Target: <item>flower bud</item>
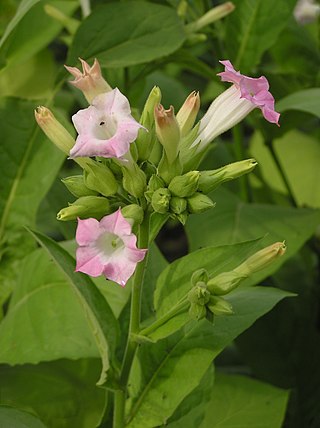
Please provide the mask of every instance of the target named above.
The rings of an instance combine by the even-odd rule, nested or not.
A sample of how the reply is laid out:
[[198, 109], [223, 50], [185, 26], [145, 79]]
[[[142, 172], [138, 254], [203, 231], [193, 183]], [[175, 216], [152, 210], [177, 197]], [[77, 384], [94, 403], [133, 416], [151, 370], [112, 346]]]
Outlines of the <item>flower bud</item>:
[[158, 166], [158, 173], [167, 185], [171, 182], [174, 178], [182, 173], [182, 166], [179, 157], [177, 157], [171, 164], [164, 153], [163, 155]]
[[183, 197], [189, 197], [193, 195], [196, 191], [198, 187], [198, 182], [200, 173], [197, 171], [190, 171], [183, 175], [177, 176], [173, 178], [168, 187], [171, 193], [176, 196]]
[[200, 108], [200, 97], [198, 92], [194, 91], [186, 98], [184, 103], [177, 114], [176, 118], [180, 128], [180, 132], [182, 137], [189, 133], [193, 126]]
[[285, 253], [286, 249], [285, 242], [277, 242], [259, 251], [247, 259], [246, 261], [233, 270], [238, 274], [243, 276], [247, 276], [265, 268], [275, 261]]
[[178, 123], [174, 114], [174, 110], [173, 106], [170, 106], [170, 109], [166, 110], [164, 108], [160, 103], [155, 108], [154, 112], [155, 118], [156, 130], [156, 134], [165, 151], [169, 164], [170, 164], [177, 158], [178, 154], [178, 150], [180, 139], [180, 129]]
[[252, 171], [258, 163], [254, 158], [241, 161], [232, 163], [215, 170], [207, 171], [201, 171], [199, 179], [198, 190], [206, 194], [214, 190], [221, 184], [230, 180], [232, 180]]
[[[143, 125], [145, 129], [140, 129], [138, 135], [136, 142], [136, 146], [138, 151], [138, 160], [144, 160], [148, 159], [154, 144], [155, 140], [155, 130], [154, 111], [156, 106], [160, 103], [161, 99], [161, 92], [158, 86], [154, 86], [151, 91], [145, 104], [140, 120], [141, 125]], [[147, 129], [150, 132], [146, 132]]]
[[146, 188], [146, 177], [144, 173], [138, 166], [135, 162], [131, 162], [127, 165], [122, 165], [123, 181], [123, 185], [124, 189], [134, 197], [139, 198], [143, 195]]
[[113, 195], [117, 192], [118, 184], [111, 170], [105, 165], [98, 162], [94, 162], [88, 166], [84, 172], [84, 181], [86, 186], [91, 189], [96, 191], [105, 196]]
[[152, 175], [149, 181], [148, 186], [148, 190], [154, 191], [159, 189], [163, 187], [164, 187], [165, 183], [164, 182], [160, 177], [156, 175]]
[[170, 191], [166, 188], [160, 188], [155, 191], [152, 196], [151, 204], [154, 210], [159, 213], [163, 214], [167, 212], [169, 208], [169, 205], [171, 196]]
[[206, 312], [207, 312], [206, 306], [204, 306], [192, 303], [190, 306], [189, 313], [190, 318], [198, 321], [202, 319], [206, 316]]
[[201, 193], [195, 193], [194, 195], [187, 199], [187, 203], [188, 211], [191, 213], [200, 213], [205, 211], [215, 206], [215, 205], [209, 197]]
[[199, 282], [202, 283], [207, 284], [209, 278], [207, 270], [202, 268], [196, 271], [192, 274], [191, 280], [191, 284], [194, 286], [196, 286]]
[[247, 275], [242, 275], [235, 271], [230, 271], [228, 272], [224, 272], [209, 280], [207, 283], [208, 290], [213, 294], [218, 295], [224, 295], [230, 292], [236, 288], [243, 279], [247, 278]]
[[121, 209], [121, 212], [124, 218], [125, 218], [130, 222], [132, 219], [134, 224], [141, 224], [143, 220], [144, 216], [144, 212], [141, 206], [140, 206], [136, 204], [131, 204], [126, 206]]
[[197, 285], [192, 288], [189, 292], [188, 295], [188, 299], [191, 303], [195, 303], [200, 305], [204, 305], [208, 303], [210, 298], [210, 293], [207, 289], [206, 283], [202, 282], [197, 282]]
[[57, 219], [63, 221], [74, 220], [78, 218], [82, 219], [91, 218], [101, 219], [105, 215], [110, 213], [110, 206], [109, 202], [106, 198], [102, 197], [92, 196], [85, 196], [81, 197], [67, 207], [59, 211], [57, 215]]
[[189, 215], [187, 211], [185, 211], [179, 214], [175, 214], [175, 218], [184, 226], [185, 225], [188, 218], [188, 214]]
[[186, 210], [187, 206], [187, 201], [184, 199], [179, 197], [173, 196], [170, 200], [170, 209], [173, 213], [177, 214], [181, 214], [182, 213]]
[[228, 1], [211, 9], [201, 17], [197, 20], [187, 25], [186, 28], [187, 33], [197, 32], [204, 27], [216, 21], [221, 19], [231, 13], [235, 9], [235, 5], [232, 2]]
[[91, 68], [87, 62], [80, 58], [81, 63], [82, 67], [82, 72], [76, 67], [65, 66], [66, 69], [75, 77], [74, 81], [68, 82], [73, 85], [82, 91], [85, 97], [90, 104], [97, 95], [111, 91], [112, 89], [102, 76], [101, 71], [100, 64], [96, 58], [92, 67]]
[[233, 310], [232, 306], [229, 302], [224, 299], [223, 298], [214, 296], [210, 296], [210, 300], [208, 304], [207, 303], [207, 308], [215, 315], [229, 315], [234, 313]]
[[57, 120], [51, 111], [47, 108], [43, 106], [39, 106], [35, 111], [35, 118], [38, 124], [49, 139], [63, 152], [68, 155], [75, 143], [74, 139], [64, 126]]
[[95, 196], [99, 193], [93, 190], [92, 190], [85, 185], [84, 181], [84, 177], [81, 175], [75, 175], [77, 176], [73, 176], [67, 177], [61, 180], [64, 185], [66, 186], [70, 193], [71, 193], [78, 198], [82, 197], [83, 196]]

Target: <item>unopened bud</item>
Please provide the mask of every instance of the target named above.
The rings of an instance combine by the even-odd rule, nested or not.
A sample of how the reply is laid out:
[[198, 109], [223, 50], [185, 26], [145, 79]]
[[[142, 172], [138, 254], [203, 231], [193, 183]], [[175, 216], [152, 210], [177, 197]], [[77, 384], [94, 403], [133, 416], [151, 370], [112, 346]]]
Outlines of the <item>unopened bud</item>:
[[91, 68], [87, 62], [80, 58], [81, 63], [82, 67], [82, 73], [78, 68], [74, 67], [66, 66], [65, 67], [75, 78], [75, 80], [68, 82], [73, 85], [82, 91], [85, 97], [90, 104], [97, 95], [111, 91], [112, 89], [102, 76], [100, 65], [96, 58], [92, 67]]
[[144, 212], [141, 206], [140, 206], [136, 204], [131, 204], [122, 208], [121, 211], [122, 214], [126, 219], [130, 221], [132, 219], [134, 224], [141, 224], [143, 220], [144, 216]]
[[143, 195], [146, 188], [146, 177], [144, 173], [138, 166], [135, 162], [131, 162], [130, 164], [122, 166], [123, 178], [123, 185], [124, 189], [134, 197], [139, 198]]
[[202, 283], [207, 284], [209, 278], [207, 270], [202, 268], [196, 271], [192, 274], [191, 280], [191, 284], [194, 286], [196, 286], [199, 282]]
[[91, 189], [96, 191], [105, 196], [113, 195], [117, 192], [118, 184], [111, 170], [105, 165], [101, 163], [97, 162], [92, 162], [86, 169], [84, 172], [84, 181], [86, 186]]
[[254, 273], [267, 267], [275, 261], [280, 257], [284, 255], [286, 248], [285, 242], [277, 242], [259, 251], [250, 257], [243, 263], [241, 265], [234, 269], [234, 271], [241, 275], [245, 276], [249, 276], [249, 275]]
[[187, 203], [188, 211], [191, 213], [200, 213], [205, 211], [215, 206], [215, 203], [207, 196], [201, 193], [195, 193], [194, 195], [187, 199]]
[[196, 21], [189, 24], [185, 27], [188, 34], [189, 33], [196, 32], [208, 25], [216, 21], [221, 19], [231, 13], [235, 8], [234, 4], [228, 1], [220, 5], [213, 8], [206, 13]]
[[186, 210], [187, 206], [187, 201], [184, 199], [179, 197], [173, 196], [170, 200], [170, 209], [173, 213], [177, 214], [181, 214], [182, 213]]
[[173, 178], [168, 187], [171, 193], [176, 196], [183, 197], [189, 197], [193, 195], [196, 191], [198, 187], [198, 182], [200, 173], [197, 171], [190, 171], [183, 175], [177, 176]]
[[190, 306], [189, 313], [190, 318], [198, 321], [202, 319], [206, 316], [206, 312], [207, 312], [206, 306], [204, 306], [192, 303]]
[[242, 275], [235, 271], [230, 271], [228, 272], [224, 272], [211, 279], [207, 282], [208, 290], [212, 293], [216, 295], [224, 295], [230, 292], [236, 288], [242, 280], [247, 278], [248, 276]]
[[160, 104], [155, 107], [154, 113], [155, 117], [156, 131], [157, 136], [165, 151], [169, 164], [170, 164], [177, 158], [178, 154], [178, 150], [180, 139], [180, 129], [174, 113], [174, 109], [172, 105], [168, 110], [165, 110], [163, 106]]
[[166, 213], [169, 209], [169, 207], [171, 195], [170, 191], [166, 188], [160, 188], [153, 193], [151, 203], [152, 206], [155, 211], [162, 214]]
[[138, 136], [136, 141], [136, 145], [138, 152], [138, 159], [143, 160], [148, 159], [153, 147], [155, 140], [155, 128], [154, 111], [156, 106], [160, 103], [161, 99], [161, 92], [158, 86], [154, 86], [151, 91], [145, 104], [143, 111], [141, 115], [140, 122], [144, 127], [146, 129], [139, 129]]
[[148, 186], [148, 190], [154, 191], [159, 189], [163, 187], [164, 187], [165, 183], [164, 182], [160, 177], [156, 175], [152, 175], [149, 181]]
[[241, 161], [232, 163], [215, 170], [207, 171], [201, 171], [200, 174], [198, 186], [198, 190], [206, 194], [216, 189], [219, 185], [223, 183], [237, 178], [245, 174], [250, 172], [254, 169], [258, 162], [254, 159], [248, 159]]
[[92, 190], [85, 185], [83, 175], [75, 175], [77, 176], [73, 176], [67, 177], [61, 180], [64, 185], [66, 186], [70, 193], [71, 193], [78, 198], [82, 197], [83, 196], [95, 196], [99, 193], [93, 190]]
[[230, 315], [234, 313], [233, 310], [232, 306], [229, 302], [224, 299], [220, 297], [212, 296], [210, 296], [210, 300], [208, 304], [207, 303], [207, 308], [215, 315], [219, 316], [220, 315]]
[[91, 218], [101, 219], [105, 215], [110, 213], [110, 206], [109, 202], [106, 198], [102, 197], [92, 196], [85, 196], [81, 197], [67, 207], [60, 210], [57, 215], [57, 219], [63, 221], [74, 220], [78, 218], [82, 219]]
[[204, 305], [208, 303], [210, 298], [210, 293], [207, 289], [206, 284], [202, 282], [198, 282], [196, 286], [195, 286], [189, 291], [188, 296], [188, 300], [192, 303], [196, 303], [200, 305]]
[[175, 218], [184, 226], [185, 225], [189, 215], [187, 211], [185, 211], [179, 214], [175, 214]]
[[186, 99], [176, 116], [177, 121], [180, 127], [180, 132], [182, 137], [189, 133], [193, 126], [200, 108], [200, 97], [198, 92], [193, 91]]

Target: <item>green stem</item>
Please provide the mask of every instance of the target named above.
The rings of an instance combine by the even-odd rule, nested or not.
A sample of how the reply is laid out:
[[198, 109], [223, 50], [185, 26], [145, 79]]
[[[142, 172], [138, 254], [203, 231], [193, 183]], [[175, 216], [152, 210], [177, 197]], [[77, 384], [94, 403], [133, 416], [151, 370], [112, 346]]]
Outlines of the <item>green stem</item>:
[[142, 335], [147, 336], [158, 328], [165, 324], [168, 320], [172, 318], [176, 315], [186, 310], [190, 304], [186, 298], [187, 297], [183, 298], [181, 302], [177, 304], [169, 311], [163, 316], [157, 320], [149, 326], [144, 329], [140, 331], [139, 335]]
[[[114, 424], [113, 428], [123, 428], [125, 420], [125, 403], [128, 380], [132, 364], [137, 347], [137, 343], [134, 339], [134, 335], [138, 333], [140, 328], [141, 299], [141, 295], [144, 276], [148, 255], [137, 266], [134, 277], [131, 298], [131, 305], [129, 329], [128, 337], [120, 375], [120, 385], [123, 389], [116, 392], [114, 398]], [[138, 239], [138, 248], [148, 248], [149, 232], [149, 216], [147, 213], [144, 220], [139, 228]]]
[[[243, 138], [241, 126], [240, 124], [239, 124], [232, 128], [232, 132], [234, 143], [234, 153], [237, 161], [239, 161], [245, 159], [246, 157], [245, 151], [243, 145]], [[243, 201], [248, 202], [250, 199], [249, 185], [248, 178], [245, 174], [244, 176], [239, 177], [240, 192], [241, 198]]]

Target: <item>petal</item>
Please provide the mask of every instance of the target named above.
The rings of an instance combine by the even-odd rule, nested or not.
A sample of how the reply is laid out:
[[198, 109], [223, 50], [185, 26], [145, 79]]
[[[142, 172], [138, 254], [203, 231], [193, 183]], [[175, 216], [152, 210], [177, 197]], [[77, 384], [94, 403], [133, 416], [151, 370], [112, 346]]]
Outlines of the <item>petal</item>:
[[77, 243], [81, 246], [88, 245], [97, 239], [101, 233], [101, 232], [98, 220], [97, 220], [93, 218], [89, 218], [87, 219], [83, 219], [85, 220], [78, 219], [78, 224], [76, 232], [76, 239]]
[[241, 79], [239, 84], [241, 92], [242, 97], [247, 98], [248, 100], [248, 96], [253, 96], [262, 91], [268, 91], [269, 87], [269, 84], [267, 80], [263, 75], [259, 78], [252, 78], [245, 76], [244, 75]]
[[225, 66], [225, 71], [217, 74], [219, 76], [220, 76], [222, 81], [225, 81], [233, 83], [238, 85], [242, 77], [242, 76], [240, 72], [235, 70], [233, 66], [229, 60], [226, 60], [222, 61], [218, 61]]
[[268, 107], [263, 107], [262, 110], [264, 116], [266, 120], [270, 122], [270, 123], [274, 123], [280, 126], [278, 122], [279, 122], [280, 114], [273, 109], [269, 109]]
[[113, 233], [117, 235], [121, 238], [126, 235], [130, 235], [131, 233], [131, 229], [132, 229], [131, 225], [123, 216], [121, 212], [120, 207], [117, 211], [112, 214], [106, 216], [101, 219], [100, 224], [106, 231]]
[[76, 259], [77, 261], [76, 266], [76, 270], [87, 274], [93, 277], [99, 276], [103, 273], [104, 266], [102, 262], [97, 249], [93, 247], [79, 247], [76, 252]]

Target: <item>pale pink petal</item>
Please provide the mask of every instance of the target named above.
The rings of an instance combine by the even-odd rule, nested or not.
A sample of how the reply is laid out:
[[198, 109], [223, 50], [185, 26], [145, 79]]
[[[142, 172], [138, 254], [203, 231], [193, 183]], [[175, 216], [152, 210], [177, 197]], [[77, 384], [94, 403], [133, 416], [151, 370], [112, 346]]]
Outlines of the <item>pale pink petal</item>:
[[224, 81], [237, 84], [239, 83], [242, 77], [242, 76], [239, 72], [235, 70], [233, 66], [229, 60], [225, 60], [223, 61], [219, 61], [221, 64], [225, 66], [225, 71], [217, 74], [219, 76], [220, 76], [222, 81]]
[[98, 249], [92, 247], [86, 246], [82, 247], [82, 246], [77, 249], [76, 254], [76, 259], [77, 261], [76, 266], [76, 270], [87, 274], [93, 277], [99, 276], [103, 273], [104, 267], [100, 257]]
[[101, 233], [99, 222], [99, 221], [93, 218], [89, 218], [87, 219], [83, 219], [85, 220], [78, 219], [78, 224], [76, 232], [76, 240], [79, 245], [82, 246], [90, 244], [92, 241], [97, 239]]
[[107, 231], [115, 234], [121, 237], [126, 235], [130, 235], [132, 227], [130, 223], [124, 218], [121, 212], [120, 208], [115, 212], [107, 216], [103, 217], [100, 222], [101, 226]]

